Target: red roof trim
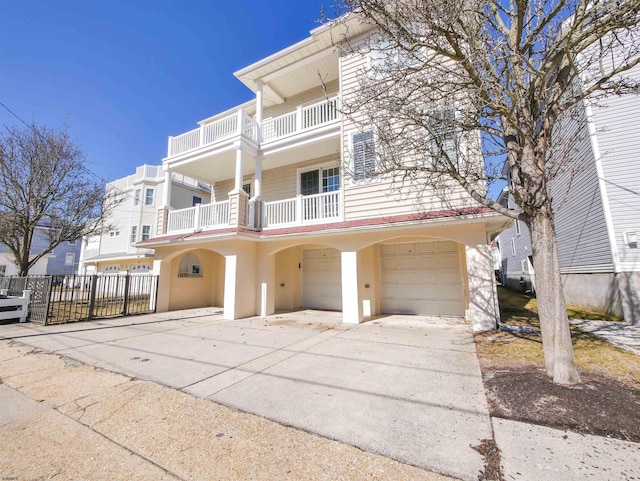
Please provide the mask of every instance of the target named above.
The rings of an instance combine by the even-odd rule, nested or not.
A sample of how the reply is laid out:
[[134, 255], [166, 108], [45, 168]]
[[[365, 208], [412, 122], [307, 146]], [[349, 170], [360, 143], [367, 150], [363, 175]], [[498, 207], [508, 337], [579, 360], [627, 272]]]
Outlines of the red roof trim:
[[348, 229], [355, 227], [390, 225], [402, 223], [418, 222], [430, 220], [479, 215], [494, 212], [488, 207], [475, 207], [473, 208], [457, 209], [384, 217], [362, 219], [324, 224], [316, 224], [267, 230], [258, 232], [247, 228], [229, 228], [209, 230], [192, 233], [177, 234], [158, 237], [139, 242], [136, 246], [141, 246], [149, 244], [168, 243], [176, 241], [195, 239], [205, 237], [241, 234], [253, 235], [259, 237], [265, 237], [316, 232], [320, 231]]

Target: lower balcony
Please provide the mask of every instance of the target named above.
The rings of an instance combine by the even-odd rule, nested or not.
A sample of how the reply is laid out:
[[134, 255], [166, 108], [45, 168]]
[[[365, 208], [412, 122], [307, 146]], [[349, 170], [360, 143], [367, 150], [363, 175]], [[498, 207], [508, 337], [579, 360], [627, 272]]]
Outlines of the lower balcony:
[[227, 227], [229, 224], [229, 201], [224, 201], [215, 203], [201, 205], [199, 204], [193, 207], [171, 211], [168, 213], [167, 229], [167, 233], [188, 232], [219, 227]]
[[[245, 214], [242, 218], [247, 219], [245, 227], [261, 229], [271, 229], [285, 227], [291, 227], [337, 221], [342, 218], [341, 199], [341, 191], [334, 191], [305, 196], [299, 195], [294, 198], [269, 202], [262, 202], [260, 225], [254, 225], [256, 201], [250, 200], [241, 204]], [[168, 215], [166, 234], [182, 233], [230, 227], [231, 223], [231, 213], [230, 200], [214, 203], [194, 206], [189, 208], [171, 211]]]
[[263, 229], [291, 226], [322, 223], [329, 221], [339, 220], [341, 216], [340, 200], [341, 196], [339, 191], [329, 192], [305, 196], [299, 195], [294, 198], [271, 202], [264, 202], [262, 225]]

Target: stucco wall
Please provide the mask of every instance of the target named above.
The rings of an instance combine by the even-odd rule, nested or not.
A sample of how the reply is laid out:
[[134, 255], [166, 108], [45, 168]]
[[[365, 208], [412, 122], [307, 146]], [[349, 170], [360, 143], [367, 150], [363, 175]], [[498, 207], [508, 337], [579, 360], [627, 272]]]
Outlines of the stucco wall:
[[295, 246], [277, 253], [275, 260], [275, 311], [281, 311], [292, 310], [300, 308], [301, 304], [301, 270], [299, 267], [301, 260], [301, 246]]
[[171, 287], [169, 291], [169, 310], [173, 310], [211, 306], [221, 306], [223, 301], [224, 277], [224, 258], [217, 254], [203, 249], [188, 252], [198, 256], [201, 263], [201, 269], [202, 277], [178, 277], [180, 262], [185, 254], [177, 256], [171, 263]]

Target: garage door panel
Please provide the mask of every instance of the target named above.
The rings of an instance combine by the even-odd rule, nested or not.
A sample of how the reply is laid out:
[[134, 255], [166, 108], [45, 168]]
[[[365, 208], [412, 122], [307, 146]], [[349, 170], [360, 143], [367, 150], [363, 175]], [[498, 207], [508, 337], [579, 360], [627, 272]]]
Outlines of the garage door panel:
[[333, 249], [303, 249], [302, 254], [302, 306], [306, 308], [328, 310], [342, 310], [342, 303], [341, 272], [340, 252]]
[[382, 311], [386, 313], [463, 316], [465, 304], [464, 287], [461, 271], [458, 246], [455, 242], [445, 241], [384, 245], [380, 247], [381, 280], [382, 288]]

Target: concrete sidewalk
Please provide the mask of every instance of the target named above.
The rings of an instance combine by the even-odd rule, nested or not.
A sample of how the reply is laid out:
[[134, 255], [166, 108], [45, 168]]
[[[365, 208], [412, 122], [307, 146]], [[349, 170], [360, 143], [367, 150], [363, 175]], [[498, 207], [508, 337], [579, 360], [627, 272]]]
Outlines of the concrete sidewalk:
[[[437, 479], [429, 472], [397, 463], [405, 469], [417, 469], [409, 475], [395, 475], [386, 467], [384, 476], [371, 468], [350, 472], [331, 449], [315, 456], [288, 442], [274, 441], [272, 433], [253, 426], [248, 431], [234, 427], [240, 419], [227, 420], [223, 430], [213, 421], [200, 431], [211, 414], [204, 408], [244, 417], [210, 401], [249, 413], [280, 423], [271, 426], [295, 426], [294, 432], [330, 443], [333, 438], [343, 450], [352, 446], [427, 470], [475, 481], [484, 467], [484, 458], [473, 448], [493, 436], [501, 449], [505, 479], [640, 479], [640, 452], [636, 444], [577, 435], [526, 424], [490, 419], [470, 327], [457, 320], [391, 316], [356, 326], [340, 325], [340, 313], [308, 311], [236, 321], [224, 321], [218, 310], [204, 309], [104, 321], [44, 327], [29, 324], [0, 326], [0, 336], [99, 367], [180, 389], [182, 393], [130, 378], [123, 384], [110, 385], [112, 373], [92, 371], [101, 381], [65, 379], [49, 368], [51, 354], [22, 354], [13, 360], [0, 358], [0, 375], [7, 385], [72, 417], [135, 455], [170, 474], [185, 479], [205, 479], [189, 474], [183, 463], [216, 464], [224, 457], [235, 458], [239, 448], [221, 447], [217, 434], [234, 431], [235, 442], [272, 447], [258, 452], [275, 456], [277, 467], [269, 467], [273, 460], [242, 451], [244, 458], [273, 474], [262, 479]], [[236, 476], [233, 465], [216, 472], [223, 479], [261, 478], [251, 467], [243, 466], [245, 476]], [[170, 409], [187, 404], [186, 399], [198, 404], [200, 411]], [[76, 389], [64, 397], [66, 404], [46, 393]], [[67, 359], [65, 369], [69, 374], [91, 367], [70, 365]], [[199, 451], [191, 445], [204, 442], [215, 454]], [[367, 466], [369, 461], [348, 461], [349, 466]], [[337, 463], [341, 474], [331, 475], [331, 463]], [[322, 464], [319, 471], [301, 464]], [[377, 456], [374, 465], [391, 460]], [[2, 352], [16, 350], [5, 343]], [[198, 458], [185, 455], [196, 449]], [[625, 454], [622, 461], [613, 452]], [[290, 473], [281, 471], [283, 462]]]
[[271, 317], [226, 321], [215, 310], [201, 309], [132, 318], [44, 327], [33, 325], [0, 326], [0, 336], [73, 358], [94, 366], [155, 382], [262, 417], [422, 468], [466, 480], [475, 480], [483, 467], [484, 459], [473, 447], [493, 437], [470, 326], [457, 320], [431, 322], [428, 318], [394, 316], [356, 326], [343, 326], [340, 313], [305, 311]]
[[70, 359], [38, 351], [26, 346], [0, 341], [0, 371], [4, 384], [0, 384], [0, 478], [23, 481], [48, 479], [77, 480], [250, 480], [411, 479], [426, 481], [446, 481], [447, 478], [342, 444], [278, 424], [256, 416], [232, 411], [224, 407], [157, 384], [94, 368]]
[[601, 321], [595, 320], [571, 320], [570, 322], [582, 330], [593, 334], [623, 349], [628, 350], [640, 356], [640, 325], [634, 325], [624, 322]]

